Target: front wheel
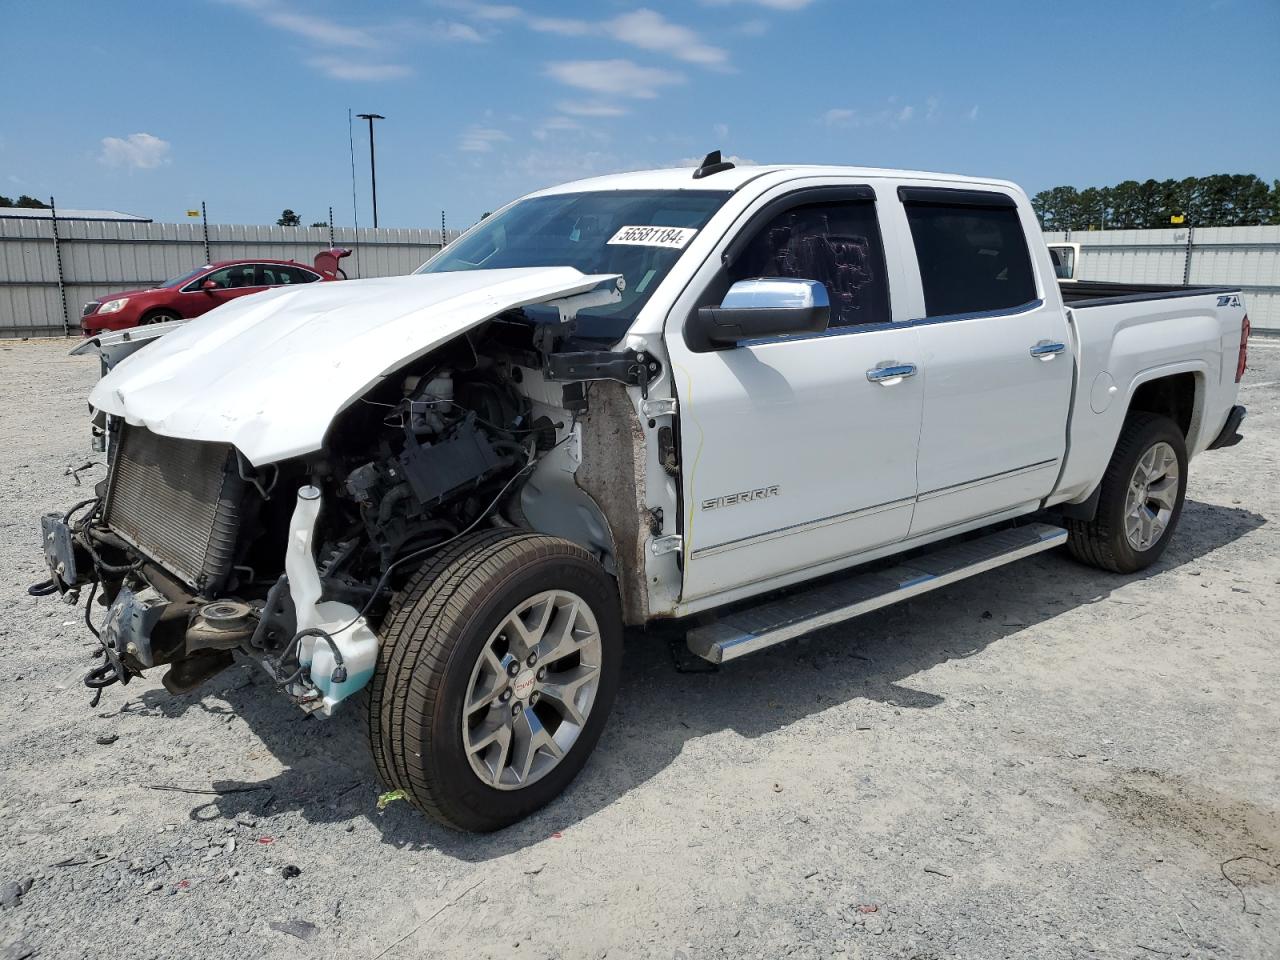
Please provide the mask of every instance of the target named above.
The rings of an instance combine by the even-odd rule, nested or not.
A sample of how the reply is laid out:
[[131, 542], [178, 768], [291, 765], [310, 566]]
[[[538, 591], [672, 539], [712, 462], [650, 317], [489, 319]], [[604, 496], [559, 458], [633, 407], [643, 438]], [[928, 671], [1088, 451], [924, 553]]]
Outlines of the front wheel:
[[1092, 521], [1067, 520], [1069, 549], [1078, 561], [1118, 573], [1136, 572], [1155, 562], [1167, 547], [1183, 510], [1188, 471], [1184, 434], [1170, 418], [1148, 413], [1136, 413], [1128, 417], [1101, 484], [1097, 513]]
[[619, 684], [623, 631], [616, 585], [598, 562], [578, 545], [557, 538], [514, 531], [492, 531], [466, 538], [418, 572], [397, 598], [384, 624], [378, 665], [370, 688], [370, 742], [381, 778], [434, 818], [457, 829], [490, 832], [531, 814], [562, 792], [584, 765], [603, 728]]
[[146, 315], [139, 321], [139, 325], [150, 325], [170, 322], [178, 320], [182, 318], [176, 313], [171, 311], [156, 311]]

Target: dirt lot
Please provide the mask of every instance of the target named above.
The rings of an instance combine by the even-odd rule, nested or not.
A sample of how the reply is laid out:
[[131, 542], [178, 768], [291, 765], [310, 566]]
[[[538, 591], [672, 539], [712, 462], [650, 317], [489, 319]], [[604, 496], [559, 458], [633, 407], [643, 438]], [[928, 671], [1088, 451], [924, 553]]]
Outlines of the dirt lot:
[[38, 514], [82, 499], [69, 469], [91, 460], [83, 401], [96, 365], [67, 357], [64, 341], [0, 344], [0, 502], [5, 696], [0, 697], [0, 902], [0, 957], [243, 958], [599, 957], [1266, 958], [1280, 956], [1280, 556], [1280, 341], [1254, 341], [1245, 445], [1196, 460], [1180, 532], [1162, 561], [1142, 577], [1114, 577], [1081, 567], [1059, 552], [1016, 565], [712, 673], [677, 673], [665, 641], [640, 635], [630, 645], [620, 700], [595, 756], [569, 793], [533, 819], [492, 837], [459, 836], [424, 820], [400, 801], [382, 811], [358, 710], [326, 723], [304, 717], [245, 666], [220, 675], [198, 694], [171, 700], [152, 676], [108, 691], [94, 711], [80, 682], [92, 645], [75, 608], [26, 596], [25, 585], [44, 577], [35, 535]]

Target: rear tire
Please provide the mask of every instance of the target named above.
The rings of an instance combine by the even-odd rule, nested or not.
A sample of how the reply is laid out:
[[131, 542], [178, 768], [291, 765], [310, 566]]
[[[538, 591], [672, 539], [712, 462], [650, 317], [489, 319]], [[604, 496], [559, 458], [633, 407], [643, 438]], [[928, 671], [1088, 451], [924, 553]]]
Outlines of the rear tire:
[[1173, 535], [1183, 508], [1188, 471], [1185, 440], [1179, 427], [1169, 418], [1149, 413], [1134, 413], [1128, 417], [1101, 483], [1097, 513], [1092, 521], [1066, 520], [1071, 554], [1082, 563], [1118, 573], [1131, 573], [1146, 568], [1161, 556]]
[[370, 744], [380, 776], [390, 788], [403, 790], [408, 801], [446, 825], [460, 830], [492, 831], [514, 823], [556, 798], [580, 771], [603, 729], [619, 684], [622, 649], [622, 621], [616, 584], [592, 556], [572, 542], [526, 532], [499, 529], [463, 537], [421, 568], [394, 600], [381, 629], [383, 639], [369, 697]]
[[149, 325], [163, 323], [180, 320], [182, 317], [171, 311], [156, 311], [145, 316], [139, 321], [139, 325]]

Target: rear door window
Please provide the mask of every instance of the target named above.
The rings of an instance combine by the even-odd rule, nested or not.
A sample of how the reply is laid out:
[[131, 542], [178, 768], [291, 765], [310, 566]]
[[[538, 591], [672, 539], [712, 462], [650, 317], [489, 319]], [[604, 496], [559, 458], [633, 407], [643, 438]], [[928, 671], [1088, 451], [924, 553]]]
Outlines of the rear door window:
[[317, 275], [295, 267], [279, 264], [261, 264], [260, 269], [260, 285], [274, 286], [307, 283], [319, 279]]
[[1029, 251], [1014, 200], [1000, 193], [903, 187], [899, 192], [903, 199], [915, 247], [928, 317], [1000, 311], [1021, 306], [1037, 298]]

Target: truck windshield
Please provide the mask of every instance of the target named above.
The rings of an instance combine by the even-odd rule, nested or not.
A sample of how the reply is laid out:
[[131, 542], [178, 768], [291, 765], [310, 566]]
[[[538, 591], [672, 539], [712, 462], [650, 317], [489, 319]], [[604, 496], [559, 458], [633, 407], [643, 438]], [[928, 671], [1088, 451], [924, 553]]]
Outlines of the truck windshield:
[[452, 244], [415, 273], [546, 266], [571, 266], [586, 274], [622, 274], [626, 284], [620, 302], [578, 313], [576, 336], [614, 341], [621, 338], [692, 238], [731, 195], [728, 191], [671, 190], [667, 191], [620, 190], [557, 194], [528, 198], [487, 219], [470, 235]]

